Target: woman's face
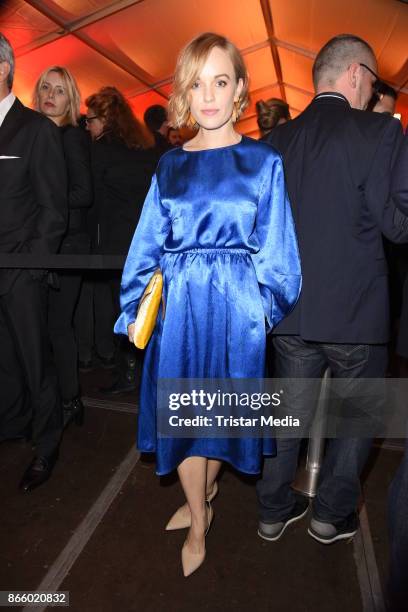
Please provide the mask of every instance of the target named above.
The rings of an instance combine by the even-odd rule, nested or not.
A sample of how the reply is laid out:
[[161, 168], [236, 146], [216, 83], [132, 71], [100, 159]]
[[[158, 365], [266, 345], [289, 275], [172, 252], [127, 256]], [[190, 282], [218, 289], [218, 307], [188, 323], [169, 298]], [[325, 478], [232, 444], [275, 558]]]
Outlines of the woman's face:
[[86, 113], [85, 122], [86, 128], [91, 135], [92, 140], [97, 140], [103, 134], [103, 130], [105, 126], [105, 121], [100, 116], [99, 118], [93, 108], [89, 107]]
[[88, 107], [85, 120], [86, 128], [90, 133], [92, 140], [95, 140], [103, 134], [104, 128], [105, 123], [103, 119], [97, 116], [96, 112], [90, 107]]
[[220, 128], [231, 120], [235, 101], [239, 98], [243, 85], [242, 78], [237, 83], [233, 65], [227, 52], [216, 46], [211, 51], [202, 69], [192, 87], [189, 95], [190, 111], [197, 123], [205, 129], [212, 130]]
[[64, 81], [61, 75], [54, 71], [49, 71], [39, 89], [39, 109], [41, 113], [47, 116], [59, 126], [68, 112], [69, 100], [68, 95]]
[[176, 146], [180, 146], [183, 144], [183, 140], [181, 135], [178, 129], [173, 128], [169, 130], [167, 138], [171, 145]]

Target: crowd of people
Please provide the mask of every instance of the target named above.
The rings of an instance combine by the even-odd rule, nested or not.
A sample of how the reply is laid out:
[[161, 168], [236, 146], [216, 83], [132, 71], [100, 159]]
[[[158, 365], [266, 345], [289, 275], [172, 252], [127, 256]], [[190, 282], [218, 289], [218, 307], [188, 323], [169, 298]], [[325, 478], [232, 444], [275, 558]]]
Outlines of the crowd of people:
[[[397, 277], [406, 253], [391, 246], [408, 243], [408, 140], [394, 114], [397, 92], [377, 77], [377, 62], [370, 44], [353, 35], [337, 35], [320, 50], [313, 65], [314, 100], [292, 121], [287, 103], [274, 98], [256, 103], [261, 140], [241, 136], [235, 125], [249, 103], [248, 71], [238, 49], [221, 35], [205, 33], [192, 40], [179, 55], [168, 109], [157, 105], [146, 110], [143, 124], [136, 118], [126, 98], [114, 86], [105, 87], [86, 99], [87, 115], [81, 118], [79, 89], [69, 69], [52, 65], [39, 76], [33, 95], [33, 110], [23, 106], [13, 93], [14, 57], [10, 43], [0, 33], [0, 122], [1, 162], [0, 253], [31, 253], [34, 269], [0, 269], [0, 440], [29, 437], [36, 452], [19, 485], [25, 493], [44, 483], [52, 474], [65, 426], [72, 421], [82, 425], [84, 414], [78, 370], [90, 370], [96, 363], [117, 373], [112, 385], [102, 390], [110, 396], [140, 387], [138, 449], [156, 453], [158, 475], [177, 469], [187, 502], [172, 515], [166, 529], [189, 529], [181, 554], [184, 576], [194, 573], [205, 559], [205, 537], [214, 515], [211, 503], [218, 491], [217, 476], [224, 460], [245, 473], [258, 474], [259, 537], [275, 543], [291, 523], [301, 520], [309, 510], [309, 500], [292, 490], [299, 454], [300, 438], [231, 438], [158, 436], [156, 426], [157, 386], [160, 379], [257, 379], [265, 377], [266, 333], [270, 333], [274, 377], [317, 381], [329, 366], [333, 379], [383, 378], [387, 371], [390, 324], [387, 257]], [[358, 528], [360, 478], [372, 445], [372, 438], [349, 437], [329, 440], [307, 533], [324, 545], [354, 536]], [[389, 513], [391, 543], [390, 610], [401, 610], [407, 594], [402, 572], [408, 560], [408, 541], [404, 513], [408, 492], [407, 452], [390, 490]], [[163, 273], [165, 305], [144, 355], [132, 344], [137, 307], [155, 269]], [[123, 273], [64, 270], [53, 273], [35, 267], [35, 256], [50, 253], [84, 255], [95, 253], [127, 256]], [[311, 423], [314, 412], [309, 396], [292, 387], [286, 400], [293, 415]], [[408, 316], [407, 287], [401, 292], [401, 323]], [[404, 346], [404, 323], [398, 345]], [[186, 142], [184, 128], [194, 135]]]
[[[32, 110], [23, 106], [13, 94], [14, 56], [9, 42], [3, 35], [0, 39], [2, 133], [7, 151], [15, 154], [4, 157], [1, 199], [6, 203], [2, 208], [1, 253], [17, 253], [79, 255], [97, 254], [126, 255], [157, 163], [161, 155], [182, 141], [180, 130], [173, 129], [170, 138], [165, 107], [159, 105], [151, 106], [145, 113], [145, 125], [137, 120], [127, 100], [115, 87], [105, 87], [85, 100], [87, 111], [85, 117], [80, 114], [80, 93], [74, 77], [66, 67], [50, 66], [38, 78], [33, 93]], [[48, 480], [56, 461], [63, 430], [72, 420], [80, 426], [85, 418], [78, 373], [98, 365], [116, 372], [114, 384], [101, 390], [108, 395], [136, 389], [139, 383], [142, 353], [113, 335], [113, 324], [119, 314], [120, 271], [107, 271], [97, 274], [85, 269], [68, 269], [50, 272], [39, 269], [9, 270], [1, 268], [3, 335], [1, 358], [6, 365], [2, 370], [2, 391], [0, 439], [32, 438], [37, 454], [26, 471], [20, 485], [25, 492], [31, 490]]]

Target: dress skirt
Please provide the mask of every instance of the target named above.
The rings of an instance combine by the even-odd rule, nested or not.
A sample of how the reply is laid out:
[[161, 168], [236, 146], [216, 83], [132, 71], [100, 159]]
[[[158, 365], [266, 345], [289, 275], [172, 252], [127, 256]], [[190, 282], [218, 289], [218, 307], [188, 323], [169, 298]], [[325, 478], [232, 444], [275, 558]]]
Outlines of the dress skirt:
[[262, 454], [275, 454], [275, 442], [271, 439], [245, 438], [157, 438], [156, 426], [157, 380], [163, 378], [263, 378], [265, 359], [265, 318], [258, 283], [250, 253], [244, 249], [194, 249], [181, 252], [165, 253], [161, 262], [164, 284], [165, 313], [164, 320], [159, 313], [157, 326], [146, 352], [142, 379], [138, 428], [138, 449], [145, 452], [157, 452], [157, 474], [162, 475], [171, 471], [185, 458], [191, 456], [202, 456], [227, 461], [239, 470], [248, 473], [260, 473]]

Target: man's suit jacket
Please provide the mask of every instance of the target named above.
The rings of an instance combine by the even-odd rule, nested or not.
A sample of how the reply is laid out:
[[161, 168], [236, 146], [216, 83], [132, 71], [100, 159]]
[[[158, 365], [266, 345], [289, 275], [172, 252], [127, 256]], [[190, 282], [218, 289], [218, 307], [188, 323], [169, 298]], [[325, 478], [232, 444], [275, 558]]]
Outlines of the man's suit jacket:
[[[57, 252], [66, 227], [67, 217], [67, 195], [66, 172], [61, 136], [56, 126], [48, 119], [40, 114], [25, 107], [16, 99], [0, 127], [0, 253], [20, 252], [38, 254]], [[20, 272], [16, 270], [0, 269], [0, 295], [8, 292]]]
[[389, 337], [388, 271], [383, 248], [383, 235], [393, 242], [408, 242], [408, 220], [396, 207], [390, 195], [391, 172], [401, 143], [402, 131], [399, 121], [382, 115], [353, 109], [341, 94], [319, 94], [305, 111], [295, 119], [273, 130], [267, 139], [283, 156], [288, 190], [296, 224], [301, 258], [303, 282], [301, 296], [293, 311], [275, 330], [275, 334], [296, 334], [309, 341], [336, 343], [385, 343]]
[[406, 215], [408, 215], [408, 129], [407, 129], [392, 175], [392, 183], [391, 188], [394, 200], [398, 208]]

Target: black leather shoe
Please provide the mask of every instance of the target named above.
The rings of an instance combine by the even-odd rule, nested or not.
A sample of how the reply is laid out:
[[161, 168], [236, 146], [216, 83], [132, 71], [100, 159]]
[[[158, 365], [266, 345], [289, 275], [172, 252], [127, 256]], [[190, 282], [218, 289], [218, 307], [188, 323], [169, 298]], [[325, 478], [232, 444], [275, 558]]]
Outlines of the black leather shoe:
[[54, 453], [51, 457], [39, 456], [34, 458], [26, 470], [20, 483], [19, 488], [24, 492], [29, 492], [47, 481], [50, 477], [55, 464], [57, 460], [58, 454]]
[[84, 422], [84, 406], [81, 399], [77, 397], [67, 402], [63, 402], [64, 422], [64, 429], [70, 422], [74, 421], [77, 426], [82, 426]]

